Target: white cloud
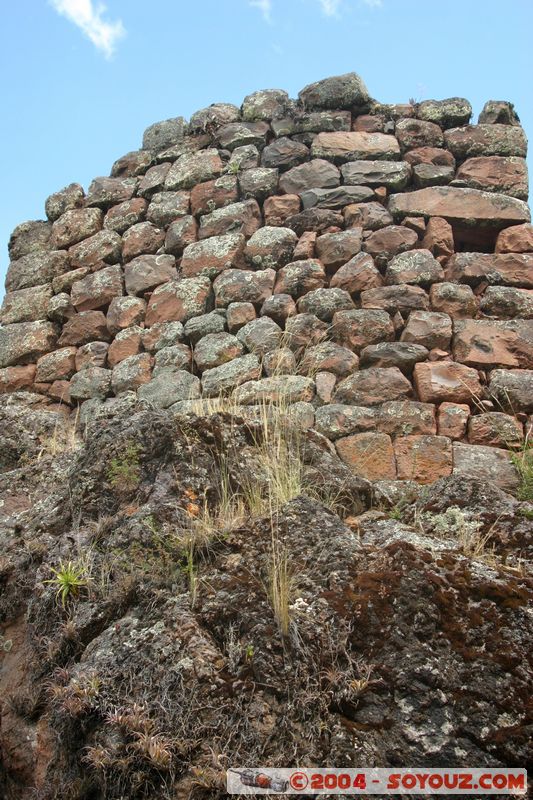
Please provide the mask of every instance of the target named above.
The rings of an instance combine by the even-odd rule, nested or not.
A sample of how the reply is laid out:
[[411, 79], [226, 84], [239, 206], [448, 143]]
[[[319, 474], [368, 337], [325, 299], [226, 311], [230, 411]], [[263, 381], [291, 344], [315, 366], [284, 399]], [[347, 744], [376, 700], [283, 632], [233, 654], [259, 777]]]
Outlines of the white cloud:
[[319, 0], [320, 5], [324, 14], [327, 16], [336, 16], [341, 4], [341, 0]]
[[101, 4], [95, 7], [92, 0], [50, 0], [52, 5], [57, 12], [74, 23], [107, 58], [111, 58], [114, 53], [118, 40], [124, 36], [125, 30], [122, 21], [108, 22], [102, 18], [107, 8]]
[[249, 4], [253, 7], [258, 8], [261, 12], [265, 21], [270, 22], [271, 20], [271, 16], [272, 4], [271, 0], [249, 0]]

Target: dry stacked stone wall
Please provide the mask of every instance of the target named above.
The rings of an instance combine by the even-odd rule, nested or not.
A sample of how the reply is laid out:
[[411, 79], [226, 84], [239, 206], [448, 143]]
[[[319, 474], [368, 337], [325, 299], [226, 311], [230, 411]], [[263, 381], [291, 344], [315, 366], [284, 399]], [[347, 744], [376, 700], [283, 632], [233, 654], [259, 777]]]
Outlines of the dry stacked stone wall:
[[224, 393], [238, 403], [252, 406], [265, 399], [284, 398], [298, 424], [328, 438], [343, 461], [368, 479], [413, 479], [425, 484], [453, 472], [490, 478], [511, 489], [517, 480], [508, 452], [523, 444], [533, 415], [533, 228], [527, 203], [526, 137], [511, 103], [488, 101], [477, 124], [471, 124], [471, 105], [463, 98], [386, 106], [371, 99], [362, 80], [355, 73], [321, 80], [302, 89], [296, 101], [280, 90], [259, 91], [245, 98], [242, 107], [221, 103], [196, 112], [188, 123], [182, 117], [163, 121], [145, 130], [142, 149], [117, 159], [109, 177], [97, 177], [86, 192], [74, 183], [46, 200], [46, 220], [18, 225], [9, 242], [10, 263], [0, 327], [0, 392], [30, 391], [42, 395], [45, 402], [81, 408], [82, 418], [137, 400], [182, 413]]

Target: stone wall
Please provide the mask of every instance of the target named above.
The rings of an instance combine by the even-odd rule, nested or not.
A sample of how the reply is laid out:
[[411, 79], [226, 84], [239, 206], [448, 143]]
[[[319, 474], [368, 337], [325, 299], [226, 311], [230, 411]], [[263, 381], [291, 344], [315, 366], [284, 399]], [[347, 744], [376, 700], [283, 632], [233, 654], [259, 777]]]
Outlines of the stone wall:
[[411, 479], [426, 483], [453, 472], [496, 479], [506, 489], [517, 482], [508, 451], [522, 446], [533, 412], [533, 233], [527, 201], [526, 138], [511, 103], [488, 101], [476, 125], [470, 125], [471, 105], [461, 98], [386, 106], [371, 99], [360, 77], [352, 73], [306, 86], [295, 101], [279, 90], [255, 92], [240, 107], [219, 103], [195, 113], [188, 124], [182, 117], [160, 122], [145, 130], [142, 149], [117, 159], [109, 177], [95, 178], [87, 193], [75, 183], [46, 199], [46, 220], [18, 225], [9, 242], [10, 263], [0, 321], [0, 392], [31, 391], [43, 395], [43, 402], [80, 406], [82, 416], [136, 399], [181, 411], [199, 407], [199, 400], [231, 393], [236, 403], [253, 405], [264, 399], [284, 397], [300, 426], [312, 428], [333, 442], [342, 460], [369, 479]]

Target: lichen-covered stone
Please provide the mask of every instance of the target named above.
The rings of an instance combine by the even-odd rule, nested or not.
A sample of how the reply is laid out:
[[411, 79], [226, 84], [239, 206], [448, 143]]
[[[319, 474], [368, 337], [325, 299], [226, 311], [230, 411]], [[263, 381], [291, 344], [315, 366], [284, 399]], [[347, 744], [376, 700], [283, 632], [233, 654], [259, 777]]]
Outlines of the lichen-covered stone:
[[211, 312], [190, 318], [184, 325], [183, 330], [185, 336], [193, 346], [197, 345], [203, 338], [209, 335], [222, 334], [225, 330], [226, 321], [223, 315], [218, 311], [211, 311]]
[[525, 157], [527, 153], [527, 140], [522, 127], [497, 124], [479, 124], [454, 128], [445, 132], [446, 147], [452, 152], [455, 157], [462, 160], [478, 156], [512, 156]]
[[5, 295], [2, 306], [0, 310], [0, 323], [3, 325], [22, 322], [43, 320], [47, 319], [47, 315], [49, 303], [52, 297], [52, 287], [48, 284], [9, 292]]
[[197, 184], [217, 178], [223, 172], [223, 164], [216, 149], [208, 149], [194, 153], [181, 156], [172, 166], [167, 175], [165, 182], [165, 189], [169, 190], [190, 189]]
[[442, 267], [429, 250], [419, 249], [414, 251], [398, 254], [389, 262], [385, 275], [385, 283], [390, 284], [412, 284], [427, 288], [434, 283], [441, 282], [444, 278], [444, 273]]
[[71, 298], [73, 306], [80, 311], [94, 310], [108, 306], [115, 296], [122, 295], [123, 287], [123, 274], [120, 266], [114, 265], [100, 270], [73, 284], [71, 292]]
[[400, 156], [400, 149], [397, 139], [393, 136], [381, 133], [354, 132], [319, 133], [313, 141], [311, 148], [311, 154], [313, 158], [325, 159], [337, 164], [343, 164], [350, 161], [365, 160], [398, 160]]
[[349, 109], [361, 106], [368, 102], [369, 98], [368, 90], [360, 76], [353, 72], [338, 76], [326, 78], [306, 86], [299, 92], [298, 97], [301, 104], [306, 110]]
[[218, 333], [209, 333], [199, 340], [196, 344], [193, 355], [195, 364], [200, 372], [217, 367], [238, 357], [244, 353], [244, 349], [243, 345], [239, 339], [229, 333], [222, 332]]
[[151, 125], [144, 131], [142, 144], [144, 149], [157, 152], [169, 147], [179, 142], [183, 139], [186, 132], [186, 121], [182, 116], [157, 122]]
[[11, 324], [0, 328], [0, 368], [27, 364], [35, 361], [41, 356], [49, 352], [55, 348], [57, 343], [57, 329], [52, 323], [45, 321], [29, 321]]
[[261, 357], [267, 353], [277, 349], [280, 345], [283, 332], [279, 325], [273, 320], [267, 317], [260, 317], [249, 322], [239, 329], [237, 336], [238, 341], [250, 351]]
[[205, 371], [202, 376], [202, 392], [205, 397], [215, 397], [225, 392], [229, 391], [243, 383], [257, 380], [261, 374], [261, 366], [258, 357], [254, 354], [249, 354], [237, 358], [220, 366]]
[[128, 263], [124, 268], [125, 286], [127, 294], [132, 295], [139, 295], [151, 290], [170, 280], [175, 279], [177, 275], [175, 265], [175, 258], [171, 255], [165, 255], [145, 255], [139, 256]]
[[343, 310], [347, 310], [355, 308], [354, 304], [348, 292], [342, 289], [336, 288], [318, 288], [307, 293], [298, 300], [297, 306], [300, 313], [309, 313], [313, 314], [323, 321], [328, 322], [332, 320], [335, 313]]
[[85, 193], [82, 186], [77, 183], [72, 183], [61, 190], [50, 195], [45, 202], [45, 210], [48, 221], [53, 222], [68, 210], [82, 207], [84, 203]]
[[113, 392], [117, 395], [126, 391], [136, 390], [141, 386], [148, 383], [151, 379], [152, 367], [152, 357], [147, 353], [140, 353], [126, 358], [114, 367], [112, 371], [111, 382]]
[[97, 233], [102, 228], [103, 220], [103, 212], [98, 208], [75, 208], [66, 211], [53, 223], [50, 238], [50, 249], [54, 250], [65, 249]]
[[149, 327], [155, 323], [169, 321], [178, 321], [184, 323], [193, 316], [205, 313], [211, 309], [213, 300], [211, 283], [208, 278], [201, 277], [169, 281], [156, 288], [150, 298], [146, 314], [146, 326]]
[[336, 441], [336, 449], [340, 459], [358, 475], [368, 480], [394, 480], [396, 476], [396, 468], [395, 457], [390, 436], [384, 433], [372, 432], [364, 432], [341, 438]]
[[285, 403], [308, 402], [314, 398], [314, 383], [312, 379], [304, 376], [287, 375], [273, 376], [254, 381], [249, 381], [239, 386], [234, 393], [235, 401], [245, 405], [266, 402], [281, 402]]
[[72, 378], [70, 384], [70, 395], [71, 399], [79, 402], [95, 398], [99, 399], [103, 399], [111, 393], [111, 371], [100, 367], [95, 367], [89, 366], [76, 373]]
[[56, 278], [69, 270], [68, 254], [64, 251], [58, 251], [44, 252], [36, 251], [23, 256], [9, 264], [6, 277], [6, 291], [13, 291], [32, 287], [52, 282]]
[[138, 388], [138, 398], [156, 408], [168, 408], [179, 401], [192, 400], [200, 397], [200, 381], [198, 377], [185, 370], [178, 370], [168, 367], [159, 369], [158, 374]]
[[341, 171], [345, 183], [353, 185], [384, 186], [393, 191], [400, 191], [409, 183], [412, 172], [411, 166], [405, 161], [400, 162], [384, 161], [361, 160], [359, 161], [352, 161], [342, 166]]
[[248, 238], [261, 226], [261, 215], [259, 207], [255, 199], [250, 199], [236, 203], [217, 209], [201, 218], [199, 232], [199, 239], [223, 235], [229, 233], [241, 233]]
[[435, 123], [444, 129], [452, 127], [467, 125], [470, 120], [472, 113], [472, 106], [466, 98], [452, 97], [440, 101], [434, 100], [427, 100], [423, 101], [417, 105], [417, 116], [421, 119]]
[[226, 307], [233, 302], [249, 302], [255, 304], [262, 304], [272, 293], [277, 273], [271, 269], [262, 270], [253, 272], [235, 269], [227, 269], [215, 279], [213, 284], [216, 306], [220, 308]]
[[340, 382], [335, 390], [334, 401], [339, 403], [374, 406], [386, 401], [395, 400], [409, 396], [412, 392], [411, 384], [397, 367], [382, 368], [378, 367], [371, 367], [364, 370], [355, 372]]

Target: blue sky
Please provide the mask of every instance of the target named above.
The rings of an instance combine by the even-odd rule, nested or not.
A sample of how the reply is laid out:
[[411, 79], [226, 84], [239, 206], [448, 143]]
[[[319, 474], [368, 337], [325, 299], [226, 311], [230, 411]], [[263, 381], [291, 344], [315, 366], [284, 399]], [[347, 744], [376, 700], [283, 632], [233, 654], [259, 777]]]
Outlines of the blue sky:
[[179, 115], [189, 116], [196, 110], [218, 100], [240, 104], [244, 95], [261, 88], [284, 88], [294, 97], [302, 86], [320, 78], [349, 71], [359, 72], [375, 99], [391, 103], [463, 95], [473, 103], [475, 119], [486, 99], [512, 99], [531, 140], [533, 136], [533, 0], [523, 0], [323, 0], [150, 0], [107, 0], [105, 8], [96, 0], [20, 0], [3, 5], [0, 38], [0, 71], [3, 123], [0, 127], [0, 153], [3, 190], [0, 195], [0, 280], [2, 285], [8, 261], [7, 243], [11, 230], [23, 220], [44, 218], [44, 201], [49, 194], [76, 180], [87, 188], [92, 177], [108, 174], [114, 159], [140, 146], [143, 129], [155, 121]]

